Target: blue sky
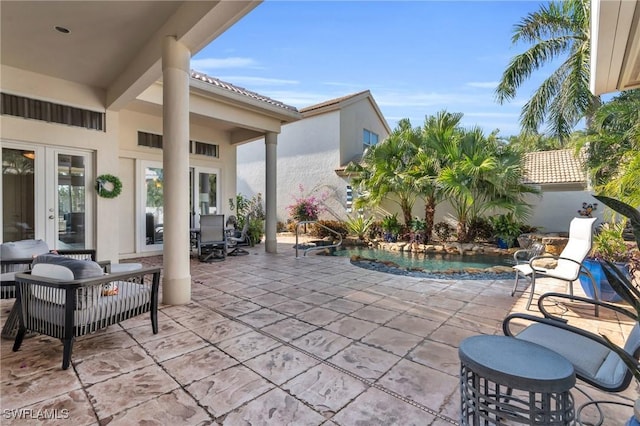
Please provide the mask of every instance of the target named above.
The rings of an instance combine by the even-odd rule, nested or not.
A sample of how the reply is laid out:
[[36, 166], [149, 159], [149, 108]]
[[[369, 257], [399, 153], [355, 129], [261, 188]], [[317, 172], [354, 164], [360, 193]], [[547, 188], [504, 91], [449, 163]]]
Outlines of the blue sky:
[[512, 46], [511, 39], [514, 27], [527, 13], [539, 10], [539, 1], [281, 1], [267, 0], [192, 58], [192, 68], [223, 80], [284, 102], [299, 109], [334, 98], [369, 89], [391, 127], [401, 118], [409, 118], [414, 126], [422, 125], [425, 116], [444, 110], [464, 113], [463, 126], [479, 125], [486, 133], [499, 128], [501, 137], [519, 134], [518, 120], [521, 107], [550, 72], [549, 68], [534, 73], [518, 92], [517, 98], [501, 106], [495, 101], [494, 92], [502, 73], [512, 57], [526, 49], [526, 45]]

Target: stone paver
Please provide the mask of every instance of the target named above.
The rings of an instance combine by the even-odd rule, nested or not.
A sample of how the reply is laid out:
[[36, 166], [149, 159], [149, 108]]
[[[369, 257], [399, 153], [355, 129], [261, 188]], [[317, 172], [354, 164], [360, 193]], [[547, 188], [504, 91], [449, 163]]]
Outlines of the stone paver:
[[[510, 296], [512, 280], [431, 280], [391, 275], [355, 267], [345, 258], [312, 255], [295, 260], [290, 244], [278, 244], [278, 254], [265, 254], [262, 244], [249, 249], [252, 254], [210, 264], [191, 260], [192, 300], [187, 305], [159, 307], [159, 334], [152, 334], [148, 315], [140, 316], [80, 338], [74, 343], [71, 369], [61, 370], [62, 346], [59, 340], [42, 336], [25, 339], [18, 353], [12, 351], [12, 340], [0, 340], [0, 381], [3, 412], [66, 410], [74, 424], [211, 424], [380, 425], [455, 425], [459, 420], [459, 364], [457, 349], [463, 338], [479, 334], [501, 334], [501, 320], [511, 312], [523, 311], [529, 293]], [[617, 341], [631, 327], [607, 316], [588, 322], [589, 312], [572, 307], [561, 314]], [[623, 406], [604, 406], [606, 424], [623, 424], [633, 410]], [[603, 394], [581, 383], [594, 398], [626, 402], [637, 398], [634, 386], [618, 394]], [[564, 291], [565, 283], [544, 279], [537, 284], [534, 300], [545, 291]], [[14, 301], [1, 300], [0, 321], [5, 321]], [[149, 266], [163, 265], [161, 256], [135, 260]], [[24, 420], [3, 416], [2, 424], [24, 424]], [[585, 401], [581, 395], [575, 394], [577, 405]]]

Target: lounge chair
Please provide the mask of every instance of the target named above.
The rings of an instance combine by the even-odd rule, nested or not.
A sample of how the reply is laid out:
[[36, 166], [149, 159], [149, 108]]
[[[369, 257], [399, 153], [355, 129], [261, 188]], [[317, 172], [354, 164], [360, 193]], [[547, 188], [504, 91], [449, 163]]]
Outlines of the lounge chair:
[[224, 260], [227, 254], [227, 241], [225, 227], [224, 215], [200, 215], [200, 233], [198, 239], [198, 255], [201, 262], [210, 262], [216, 260]]
[[[505, 335], [514, 337], [532, 342], [548, 348], [562, 355], [574, 365], [576, 376], [583, 381], [607, 392], [619, 392], [627, 389], [632, 380], [632, 374], [618, 354], [615, 353], [601, 336], [569, 324], [565, 319], [556, 317], [545, 309], [545, 299], [553, 297], [552, 305], [556, 305], [560, 299], [566, 299], [572, 302], [581, 302], [607, 309], [635, 320], [635, 324], [624, 343], [624, 350], [636, 360], [640, 359], [640, 326], [637, 315], [623, 306], [587, 298], [559, 293], [546, 293], [541, 296], [538, 302], [539, 308], [545, 318], [523, 313], [517, 313], [507, 316], [503, 322], [503, 331]], [[524, 327], [520, 332], [516, 330]]]
[[[530, 278], [531, 283], [530, 288], [530, 293], [526, 308], [528, 311], [532, 302], [535, 289], [535, 283], [537, 278], [548, 277], [559, 279], [567, 282], [569, 287], [569, 293], [573, 295], [573, 282], [578, 279], [579, 275], [583, 273], [590, 277], [594, 288], [594, 293], [597, 299], [597, 291], [589, 272], [581, 266], [583, 261], [591, 250], [592, 242], [593, 224], [597, 218], [573, 218], [570, 224], [569, 235], [569, 239], [567, 244], [559, 256], [547, 254], [530, 257], [529, 262], [517, 264], [512, 268], [515, 270], [515, 280], [512, 292], [512, 296], [516, 293], [520, 276]], [[551, 268], [547, 268], [540, 265], [540, 261], [545, 259], [556, 261], [556, 266]]]
[[[0, 270], [1, 274], [0, 283], [0, 298], [5, 299], [16, 298], [15, 279], [16, 273], [30, 271], [34, 257], [40, 255], [47, 253], [50, 251], [46, 242], [40, 239], [32, 239], [1, 243], [0, 246]], [[15, 303], [4, 325], [0, 334], [4, 338], [13, 339], [18, 328], [19, 307]], [[77, 250], [57, 250], [56, 252], [60, 255], [71, 258], [96, 261], [96, 251], [91, 249], [79, 249]]]
[[150, 268], [114, 274], [104, 274], [104, 266], [92, 261], [72, 259], [46, 254], [37, 258], [30, 273], [16, 273], [17, 303], [20, 307], [19, 326], [12, 351], [18, 351], [27, 332], [29, 331], [60, 339], [63, 343], [63, 356], [62, 369], [67, 369], [70, 364], [73, 343], [76, 337], [82, 336], [141, 314], [150, 313], [153, 334], [158, 333], [157, 315], [160, 268]]

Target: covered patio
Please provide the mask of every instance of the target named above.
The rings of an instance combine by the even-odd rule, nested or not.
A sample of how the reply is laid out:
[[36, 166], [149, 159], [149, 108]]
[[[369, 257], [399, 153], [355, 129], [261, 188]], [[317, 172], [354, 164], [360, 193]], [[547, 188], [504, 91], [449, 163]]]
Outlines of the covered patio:
[[[152, 335], [148, 316], [139, 317], [77, 340], [69, 370], [61, 370], [62, 346], [59, 341], [40, 336], [25, 340], [19, 352], [12, 352], [12, 340], [1, 341], [1, 380], [3, 424], [24, 424], [24, 420], [46, 415], [59, 418], [50, 424], [72, 422], [78, 425], [101, 424], [139, 424], [143, 419], [151, 424], [318, 424], [451, 425], [459, 422], [459, 375], [458, 344], [466, 337], [479, 334], [502, 334], [501, 321], [509, 312], [524, 311], [527, 294], [510, 297], [511, 280], [433, 280], [404, 277], [358, 268], [342, 257], [312, 256], [295, 259], [291, 243], [279, 241], [277, 254], [265, 252], [262, 246], [251, 248], [249, 255], [209, 264], [191, 260], [192, 302], [181, 306], [162, 305], [159, 314], [160, 333]], [[583, 322], [592, 329], [620, 338], [631, 326], [608, 316], [592, 322], [587, 310], [571, 309], [566, 315], [584, 315]], [[634, 385], [619, 395], [605, 394], [578, 382], [593, 398], [630, 403], [637, 397]], [[606, 424], [623, 424], [631, 414], [631, 408], [605, 405]], [[542, 279], [535, 291], [564, 290], [564, 283]], [[147, 265], [162, 265], [162, 256], [140, 259]], [[13, 301], [2, 301], [3, 322]], [[578, 405], [585, 401], [585, 396], [573, 390]]]

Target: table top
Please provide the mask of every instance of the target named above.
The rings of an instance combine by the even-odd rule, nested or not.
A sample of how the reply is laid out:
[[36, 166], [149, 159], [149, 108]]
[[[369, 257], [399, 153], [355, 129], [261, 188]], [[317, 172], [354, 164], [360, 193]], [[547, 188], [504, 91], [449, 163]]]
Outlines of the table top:
[[565, 358], [559, 354], [538, 344], [507, 336], [481, 335], [470, 337], [462, 341], [459, 348], [460, 360], [478, 374], [498, 383], [519, 389], [524, 389], [536, 392], [560, 392], [567, 391], [575, 385], [576, 380], [573, 365]]

